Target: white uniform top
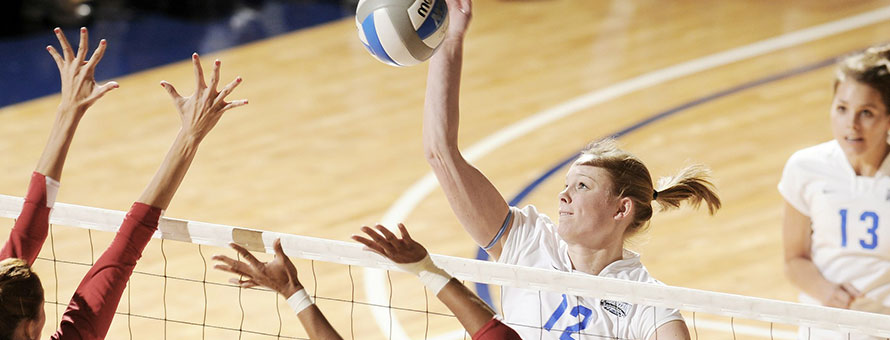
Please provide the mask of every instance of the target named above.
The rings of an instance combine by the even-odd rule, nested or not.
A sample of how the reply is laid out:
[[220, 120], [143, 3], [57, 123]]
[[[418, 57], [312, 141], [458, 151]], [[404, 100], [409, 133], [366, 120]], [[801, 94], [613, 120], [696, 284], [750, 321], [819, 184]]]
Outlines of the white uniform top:
[[[669, 321], [684, 320], [678, 310], [630, 304], [629, 303], [541, 291], [503, 287], [502, 294], [502, 306], [505, 322], [516, 330], [524, 340], [545, 339], [579, 340], [617, 337], [621, 339], [648, 339], [658, 327]], [[568, 253], [568, 244], [558, 236], [555, 224], [545, 215], [539, 214], [534, 206], [529, 205], [522, 209], [511, 207], [514, 218], [511, 230], [506, 239], [498, 263], [504, 263], [572, 272], [572, 266]], [[611, 263], [602, 270], [599, 276], [662, 284], [650, 276], [640, 261], [639, 255], [625, 249], [622, 259]]]
[[[836, 283], [849, 282], [866, 296], [853, 302], [851, 309], [885, 313], [890, 313], [890, 222], [890, 157], [884, 160], [874, 177], [857, 176], [837, 141], [833, 140], [797, 151], [787, 162], [778, 189], [786, 201], [811, 220], [813, 232], [811, 254], [813, 262], [825, 278]], [[818, 300], [801, 293], [801, 302], [819, 304]]]

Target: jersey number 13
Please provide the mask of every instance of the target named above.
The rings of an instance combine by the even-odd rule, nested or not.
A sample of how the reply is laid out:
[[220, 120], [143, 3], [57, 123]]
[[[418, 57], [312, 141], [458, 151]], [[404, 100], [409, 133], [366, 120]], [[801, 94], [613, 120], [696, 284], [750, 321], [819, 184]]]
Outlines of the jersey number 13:
[[[878, 244], [877, 229], [879, 225], [879, 217], [875, 212], [869, 211], [865, 211], [858, 217], [858, 221], [864, 223], [864, 226], [868, 234], [864, 239], [860, 239], [858, 243], [864, 249], [871, 250], [876, 248]], [[848, 209], [841, 209], [839, 212], [841, 219], [841, 247], [847, 247], [848, 241]]]

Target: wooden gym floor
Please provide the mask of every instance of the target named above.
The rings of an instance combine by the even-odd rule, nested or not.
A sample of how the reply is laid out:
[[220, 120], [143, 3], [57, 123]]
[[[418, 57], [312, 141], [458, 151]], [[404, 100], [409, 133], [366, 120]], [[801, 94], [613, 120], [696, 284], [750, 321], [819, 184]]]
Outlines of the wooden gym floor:
[[[679, 64], [702, 65], [712, 55], [890, 6], [890, 1], [710, 1], [478, 0], [466, 47], [462, 93], [461, 145], [466, 149], [514, 123], [584, 96], [602, 95], [628, 79], [641, 79], [617, 96], [580, 108], [491, 150], [474, 162], [509, 200], [546, 171], [593, 140], [620, 131], [650, 117], [688, 103], [694, 104], [620, 137], [621, 144], [644, 160], [655, 177], [669, 175], [691, 161], [710, 165], [725, 206], [715, 217], [690, 209], [656, 214], [648, 234], [632, 243], [653, 275], [669, 285], [796, 301], [796, 291], [783, 276], [781, 234], [782, 200], [775, 188], [785, 161], [796, 150], [831, 138], [827, 120], [834, 69], [817, 63], [889, 40], [890, 19], [804, 41], [675, 77], [649, 78]], [[429, 171], [422, 154], [421, 125], [426, 65], [400, 69], [382, 65], [367, 54], [357, 39], [352, 18], [204, 56], [206, 66], [214, 58], [221, 58], [224, 81], [239, 75], [246, 79], [232, 98], [249, 98], [250, 105], [228, 113], [206, 140], [166, 216], [347, 241], [360, 225], [381, 221], [397, 199]], [[180, 124], [166, 93], [156, 84], [163, 79], [175, 84], [182, 94], [190, 92], [194, 80], [187, 54], [181, 62], [116, 79], [122, 86], [100, 101], [84, 118], [69, 154], [58, 201], [125, 211], [153, 174]], [[21, 196], [48, 134], [59, 96], [50, 96], [0, 109], [1, 193]], [[435, 253], [474, 258], [477, 249], [455, 220], [440, 190], [436, 189], [403, 218], [415, 237]], [[166, 242], [162, 258], [160, 242], [152, 242], [138, 270], [201, 279], [203, 264], [194, 246]], [[321, 305], [346, 337], [381, 338], [388, 332], [377, 327], [366, 308], [322, 300]], [[361, 270], [353, 268], [354, 283], [345, 267], [315, 263], [319, 294], [366, 301]], [[119, 310], [163, 317], [158, 292], [164, 280], [139, 274]], [[57, 257], [90, 262], [88, 235], [94, 239], [96, 256], [111, 236], [58, 228], [54, 237]], [[166, 301], [168, 317], [202, 321], [201, 285], [180, 288], [168, 281]], [[241, 315], [234, 289], [209, 287], [208, 323], [238, 329]], [[271, 293], [246, 292], [242, 300], [248, 315], [244, 327], [277, 333], [278, 319], [255, 311], [270, 311]], [[47, 300], [54, 301], [54, 271], [64, 283], [58, 297], [65, 302], [85, 268], [44, 262], [37, 266], [47, 288]], [[163, 323], [145, 318], [118, 316], [108, 338], [158, 338]], [[565, 169], [538, 186], [524, 201], [554, 217]], [[392, 303], [423, 309], [423, 291], [412, 279], [393, 274], [393, 280], [402, 286]], [[423, 314], [396, 312], [397, 321], [413, 339], [423, 337], [425, 325]], [[167, 323], [166, 336], [180, 338], [200, 336], [201, 327]], [[435, 337], [458, 328], [452, 319], [433, 316], [428, 336]], [[304, 336], [294, 317], [283, 314], [285, 335]], [[297, 261], [308, 287], [315, 283], [308, 261]], [[238, 333], [208, 328], [206, 336], [234, 338]], [[813, 68], [776, 80], [752, 83], [808, 66]], [[54, 328], [54, 312], [49, 310], [45, 336]], [[209, 280], [223, 281], [225, 276], [210, 271]], [[13, 222], [0, 226], [5, 236]], [[223, 251], [205, 247], [205, 255]], [[270, 338], [246, 333], [243, 338]]]

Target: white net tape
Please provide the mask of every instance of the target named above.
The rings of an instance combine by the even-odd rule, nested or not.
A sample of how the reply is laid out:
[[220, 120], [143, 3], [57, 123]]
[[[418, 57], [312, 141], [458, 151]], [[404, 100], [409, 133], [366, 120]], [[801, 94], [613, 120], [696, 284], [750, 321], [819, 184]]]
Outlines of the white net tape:
[[[601, 277], [495, 263], [441, 255], [432, 255], [434, 261], [458, 279], [482, 283], [618, 300], [630, 303], [681, 309], [686, 311], [840, 331], [861, 333], [890, 338], [890, 316], [723, 293], [621, 280]], [[388, 270], [399, 271], [389, 261], [375, 254], [363, 250], [360, 244], [215, 224], [163, 217], [155, 238], [222, 247], [226, 247], [231, 242], [236, 242], [251, 250], [272, 253], [273, 241], [280, 238], [286, 253], [292, 257]], [[55, 203], [49, 222], [55, 224], [111, 232], [115, 232], [123, 220], [126, 212], [60, 203]], [[16, 218], [21, 210], [23, 198], [0, 194], [0, 217]]]

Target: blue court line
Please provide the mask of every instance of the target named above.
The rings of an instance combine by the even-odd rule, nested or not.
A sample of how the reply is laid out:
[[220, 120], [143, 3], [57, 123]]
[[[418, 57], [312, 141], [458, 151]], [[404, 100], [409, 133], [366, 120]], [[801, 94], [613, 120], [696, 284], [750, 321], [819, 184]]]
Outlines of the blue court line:
[[[762, 85], [789, 78], [832, 65], [836, 62], [837, 57], [828, 59], [746, 83], [693, 100], [654, 115], [607, 136], [613, 138], [619, 138], [646, 126], [663, 119], [697, 106], [734, 94]], [[509, 201], [509, 206], [518, 206], [530, 193], [551, 176], [572, 162], [580, 155], [578, 151], [546, 171], [523, 189]], [[488, 284], [476, 283], [476, 290], [480, 298], [496, 310]], [[489, 259], [488, 254], [481, 248], [477, 248], [476, 259], [485, 261]]]

